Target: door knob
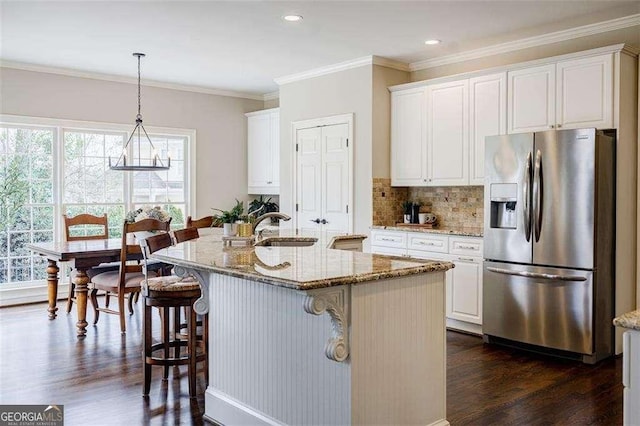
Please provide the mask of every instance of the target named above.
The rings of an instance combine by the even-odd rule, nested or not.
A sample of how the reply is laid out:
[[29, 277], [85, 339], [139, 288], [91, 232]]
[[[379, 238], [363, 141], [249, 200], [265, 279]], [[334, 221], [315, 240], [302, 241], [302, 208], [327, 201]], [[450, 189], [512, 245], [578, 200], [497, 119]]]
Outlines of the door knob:
[[314, 222], [318, 224], [321, 222], [319, 218], [315, 218], [317, 219], [312, 219], [309, 221]]

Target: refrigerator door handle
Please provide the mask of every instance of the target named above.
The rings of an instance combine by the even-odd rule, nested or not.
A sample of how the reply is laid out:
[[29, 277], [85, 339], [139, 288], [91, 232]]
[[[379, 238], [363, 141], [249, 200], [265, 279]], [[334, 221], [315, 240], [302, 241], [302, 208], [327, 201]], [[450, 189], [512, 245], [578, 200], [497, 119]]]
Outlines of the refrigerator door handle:
[[531, 196], [530, 198], [531, 183], [532, 155], [530, 151], [527, 156], [525, 167], [524, 181], [523, 188], [523, 213], [524, 219], [525, 237], [527, 242], [529, 242], [531, 237]]
[[528, 278], [536, 278], [552, 280], [563, 281], [587, 281], [587, 277], [579, 276], [572, 276], [552, 274], [541, 273], [537, 273], [525, 271], [519, 271], [500, 268], [492, 267], [485, 268], [489, 271], [501, 274], [509, 275], [520, 276]]
[[537, 150], [535, 162], [533, 186], [533, 218], [535, 243], [539, 241], [540, 237], [542, 222], [542, 214], [543, 208], [542, 204], [543, 196], [542, 155], [540, 150]]

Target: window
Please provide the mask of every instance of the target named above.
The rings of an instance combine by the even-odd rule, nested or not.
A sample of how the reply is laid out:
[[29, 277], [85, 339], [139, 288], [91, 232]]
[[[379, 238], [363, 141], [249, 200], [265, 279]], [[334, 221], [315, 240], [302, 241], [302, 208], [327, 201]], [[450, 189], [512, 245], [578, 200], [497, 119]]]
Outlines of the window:
[[27, 243], [52, 241], [54, 237], [53, 162], [53, 151], [55, 136], [53, 129], [37, 129], [25, 127], [2, 126], [0, 130], [0, 283], [10, 283], [39, 280], [46, 277], [45, 267], [46, 261], [38, 256], [34, 256], [26, 247]]
[[[32, 255], [26, 243], [64, 240], [62, 214], [73, 216], [82, 213], [100, 215], [107, 213], [109, 220], [109, 234], [112, 238], [121, 236], [124, 217], [128, 211], [145, 206], [160, 206], [171, 213], [173, 229], [182, 227], [190, 207], [189, 154], [194, 138], [193, 131], [155, 131], [148, 129], [151, 139], [162, 159], [171, 156], [171, 169], [162, 171], [122, 172], [109, 170], [109, 155], [113, 160], [119, 156], [128, 137], [129, 126], [70, 122], [59, 120], [32, 119], [28, 124], [0, 124], [0, 289], [36, 282], [44, 286], [46, 259]], [[43, 120], [48, 127], [37, 127]], [[130, 152], [129, 156], [138, 156], [138, 152]], [[151, 154], [143, 151], [143, 157]], [[88, 227], [84, 232], [92, 233]]]

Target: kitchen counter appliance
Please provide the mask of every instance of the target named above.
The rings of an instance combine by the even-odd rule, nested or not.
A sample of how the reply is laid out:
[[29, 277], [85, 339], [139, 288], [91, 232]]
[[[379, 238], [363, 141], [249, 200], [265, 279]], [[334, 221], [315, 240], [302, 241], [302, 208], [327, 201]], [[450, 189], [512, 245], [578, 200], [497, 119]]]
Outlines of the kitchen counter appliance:
[[485, 187], [484, 192], [485, 214], [483, 284], [483, 333], [486, 342], [508, 344], [593, 363], [613, 354], [613, 328], [615, 221], [615, 131], [601, 131], [594, 129], [577, 129], [486, 137], [485, 147]]

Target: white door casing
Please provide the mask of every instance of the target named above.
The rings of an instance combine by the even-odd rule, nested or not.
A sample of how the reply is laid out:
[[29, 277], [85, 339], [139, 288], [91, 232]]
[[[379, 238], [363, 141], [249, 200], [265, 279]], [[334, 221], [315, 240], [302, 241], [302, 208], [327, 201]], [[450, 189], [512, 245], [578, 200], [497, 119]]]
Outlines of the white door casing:
[[297, 229], [320, 229], [326, 231], [353, 232], [353, 114], [341, 115], [302, 121], [293, 123], [293, 131], [295, 144], [294, 153], [294, 167], [295, 173], [293, 193], [295, 196], [292, 210], [294, 214], [293, 226]]

